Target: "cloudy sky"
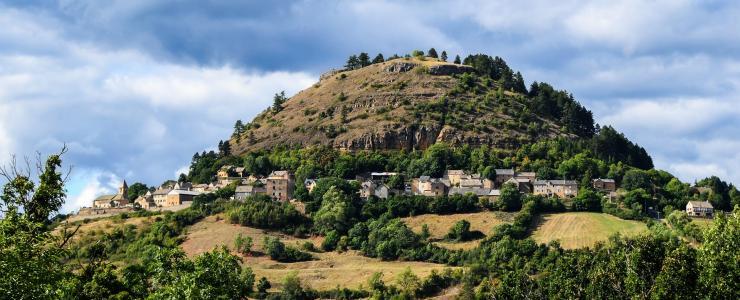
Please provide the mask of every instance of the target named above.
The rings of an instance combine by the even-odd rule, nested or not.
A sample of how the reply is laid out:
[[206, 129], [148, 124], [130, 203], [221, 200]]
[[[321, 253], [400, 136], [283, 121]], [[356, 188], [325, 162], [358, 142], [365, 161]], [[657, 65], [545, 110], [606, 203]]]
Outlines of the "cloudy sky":
[[714, 174], [736, 184], [740, 183], [740, 36], [740, 6], [732, 1], [556, 1], [436, 1], [177, 1], [131, 0], [109, 1], [78, 0], [18, 1], [0, 2], [0, 161], [7, 161], [10, 154], [51, 153], [65, 143], [71, 148], [65, 160], [74, 166], [65, 212], [89, 203], [97, 195], [113, 190], [122, 179], [156, 185], [186, 168], [194, 152], [210, 148], [230, 134], [235, 119], [248, 120], [270, 104], [272, 94], [283, 89], [290, 95], [312, 84], [325, 69], [341, 66], [349, 54], [360, 52], [398, 54], [432, 47], [454, 54], [484, 53], [501, 56], [528, 81], [545, 81], [568, 91], [593, 111], [599, 124], [611, 124], [651, 152], [657, 166], [689, 182]]

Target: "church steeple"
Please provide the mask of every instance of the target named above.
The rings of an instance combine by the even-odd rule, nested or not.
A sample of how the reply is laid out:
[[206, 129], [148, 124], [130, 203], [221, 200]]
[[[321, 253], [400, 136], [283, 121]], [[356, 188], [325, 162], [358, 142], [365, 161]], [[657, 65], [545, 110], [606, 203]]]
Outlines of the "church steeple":
[[128, 199], [128, 186], [125, 180], [124, 180], [120, 188], [119, 189], [118, 194], [124, 199]]

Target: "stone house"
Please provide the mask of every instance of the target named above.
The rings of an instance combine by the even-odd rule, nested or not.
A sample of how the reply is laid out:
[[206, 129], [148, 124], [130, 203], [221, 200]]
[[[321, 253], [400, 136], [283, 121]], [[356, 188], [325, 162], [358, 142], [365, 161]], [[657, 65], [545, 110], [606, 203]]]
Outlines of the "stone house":
[[371, 180], [368, 180], [361, 183], [360, 197], [364, 199], [368, 199], [369, 197], [374, 196], [381, 199], [386, 199], [392, 194], [391, 190], [387, 185], [383, 183], [379, 183]]
[[281, 201], [288, 201], [292, 199], [294, 189], [295, 185], [293, 174], [288, 171], [273, 171], [266, 179], [266, 194], [274, 200]]
[[593, 188], [597, 190], [609, 192], [613, 192], [616, 191], [616, 184], [614, 179], [606, 179], [598, 178], [592, 180], [592, 184]]
[[156, 205], [156, 206], [161, 207], [166, 206], [167, 198], [168, 193], [173, 190], [169, 187], [165, 186], [166, 187], [161, 187], [152, 192], [152, 197]]
[[515, 176], [515, 171], [512, 169], [495, 169], [496, 175], [495, 182], [495, 186], [498, 187], [502, 186], [503, 184], [504, 183]]
[[713, 207], [711, 203], [704, 201], [689, 201], [686, 206], [686, 212], [689, 216], [696, 217], [705, 217], [709, 218], [713, 217]]
[[149, 191], [144, 195], [140, 196], [136, 199], [134, 203], [138, 205], [140, 208], [145, 209], [151, 209], [157, 207], [156, 203], [154, 201], [152, 193]]
[[528, 194], [533, 193], [533, 187], [532, 183], [528, 178], [518, 177], [513, 177], [506, 181], [504, 184], [512, 184], [516, 186], [520, 193], [524, 193]]
[[439, 178], [432, 178], [429, 176], [420, 176], [422, 177], [412, 179], [411, 189], [413, 194], [415, 195], [432, 196], [430, 197], [446, 195], [449, 184], [445, 184], [445, 181]]
[[536, 180], [533, 184], [534, 195], [553, 196], [557, 196], [561, 198], [573, 197], [577, 196], [578, 192], [578, 185], [576, 181], [572, 180]]
[[187, 202], [192, 202], [195, 196], [199, 195], [198, 192], [183, 190], [173, 189], [166, 194], [166, 198], [165, 205], [162, 205], [167, 207], [172, 206], [176, 206], [181, 205]]
[[267, 189], [263, 186], [245, 185], [239, 185], [241, 186], [237, 186], [235, 190], [235, 194], [234, 199], [242, 201], [249, 197], [255, 196], [261, 194], [265, 194]]

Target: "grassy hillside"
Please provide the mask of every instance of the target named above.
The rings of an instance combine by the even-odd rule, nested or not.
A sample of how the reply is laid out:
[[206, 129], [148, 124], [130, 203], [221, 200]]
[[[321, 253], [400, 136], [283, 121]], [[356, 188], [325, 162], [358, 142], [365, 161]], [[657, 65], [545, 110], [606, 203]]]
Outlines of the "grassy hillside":
[[646, 224], [639, 222], [620, 219], [611, 215], [601, 213], [579, 212], [573, 212], [571, 213], [547, 214], [540, 216], [533, 232], [532, 237], [539, 243], [547, 243], [554, 240], [559, 240], [563, 248], [570, 249], [593, 246], [597, 241], [605, 241], [610, 236], [616, 233], [619, 233], [624, 236], [633, 236], [647, 231]]
[[[480, 212], [476, 213], [453, 214], [447, 215], [427, 214], [411, 217], [401, 218], [416, 234], [421, 233], [424, 223], [428, 226], [432, 239], [443, 239], [453, 225], [460, 220], [467, 220], [471, 225], [470, 231], [479, 231], [485, 235], [489, 234], [494, 226], [504, 223], [510, 222], [513, 217], [514, 213], [494, 212]], [[463, 242], [458, 243], [443, 241], [436, 242], [437, 245], [450, 249], [470, 249], [478, 246], [479, 240]]]
[[343, 71], [322, 77], [320, 81], [290, 98], [276, 111], [272, 108], [266, 110], [249, 123], [243, 133], [231, 138], [232, 150], [237, 153], [266, 148], [281, 144], [304, 145], [322, 144], [345, 149], [424, 149], [436, 142], [442, 141], [452, 144], [489, 145], [508, 147], [540, 138], [564, 135], [559, 124], [552, 120], [536, 116], [526, 109], [525, 96], [507, 91], [500, 90], [493, 80], [469, 76], [464, 81], [459, 74], [476, 72], [472, 67], [444, 62], [429, 58], [400, 58], [352, 70]]
[[[384, 261], [362, 256], [356, 251], [349, 251], [342, 253], [335, 252], [321, 253], [313, 253], [318, 260], [304, 262], [290, 263], [282, 263], [274, 261], [266, 256], [243, 257], [243, 263], [251, 267], [258, 278], [264, 275], [273, 285], [273, 290], [279, 290], [283, 278], [292, 271], [298, 271], [298, 275], [302, 282], [316, 289], [323, 290], [333, 289], [338, 286], [343, 287], [357, 288], [361, 285], [366, 286], [368, 278], [375, 272], [383, 272], [386, 280], [395, 280], [397, 274], [410, 267], [417, 276], [425, 277], [433, 270], [442, 271], [446, 266], [438, 264], [418, 262]], [[181, 246], [190, 257], [208, 251], [223, 244], [233, 250], [234, 240], [239, 233], [252, 238], [254, 242], [253, 250], [261, 250], [264, 236], [279, 236], [286, 245], [296, 246], [305, 242], [312, 242], [318, 249], [321, 242], [320, 238], [301, 239], [274, 232], [231, 224], [227, 223], [218, 216], [210, 216], [189, 228], [185, 241]]]

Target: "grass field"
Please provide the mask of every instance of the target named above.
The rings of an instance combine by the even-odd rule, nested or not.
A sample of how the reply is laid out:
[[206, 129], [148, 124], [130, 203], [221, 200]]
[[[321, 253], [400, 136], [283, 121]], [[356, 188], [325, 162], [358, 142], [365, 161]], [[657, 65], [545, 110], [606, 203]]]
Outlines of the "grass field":
[[[314, 288], [322, 290], [334, 288], [338, 286], [355, 288], [361, 285], [366, 286], [368, 278], [375, 272], [383, 272], [385, 281], [393, 281], [400, 272], [409, 266], [419, 277], [425, 277], [433, 270], [442, 271], [445, 265], [417, 262], [401, 262], [395, 261], [387, 262], [365, 257], [355, 251], [349, 251], [342, 253], [333, 252], [325, 253], [313, 253], [318, 259], [313, 261], [293, 263], [279, 263], [265, 256], [247, 257], [243, 258], [244, 263], [252, 268], [258, 278], [264, 276], [272, 283], [273, 289], [279, 289], [283, 278], [292, 271], [298, 271], [298, 275], [302, 282]], [[280, 236], [284, 244], [293, 246], [308, 241], [319, 247], [322, 239], [316, 238], [300, 239], [275, 232], [229, 224], [217, 216], [211, 216], [189, 228], [186, 241], [182, 245], [183, 249], [190, 257], [208, 251], [223, 244], [232, 249], [235, 237], [240, 233], [252, 237], [254, 244], [253, 250], [261, 250], [263, 236]]]
[[[500, 224], [510, 221], [513, 217], [514, 213], [492, 212], [480, 212], [476, 213], [471, 213], [444, 215], [428, 214], [405, 218], [401, 219], [416, 233], [420, 233], [424, 224], [427, 224], [432, 239], [443, 239], [453, 225], [460, 220], [467, 220], [471, 225], [471, 231], [479, 231], [485, 235], [489, 234], [494, 226]], [[476, 247], [480, 241], [477, 240], [458, 243], [442, 241], [435, 243], [438, 245], [450, 249], [470, 249]]]
[[539, 243], [547, 243], [554, 240], [559, 240], [562, 247], [568, 249], [579, 248], [593, 246], [596, 242], [607, 240], [609, 236], [618, 233], [624, 236], [633, 236], [648, 230], [645, 224], [637, 221], [623, 220], [611, 215], [601, 213], [579, 212], [570, 212], [572, 213], [548, 214], [540, 216], [532, 234], [532, 238]]

